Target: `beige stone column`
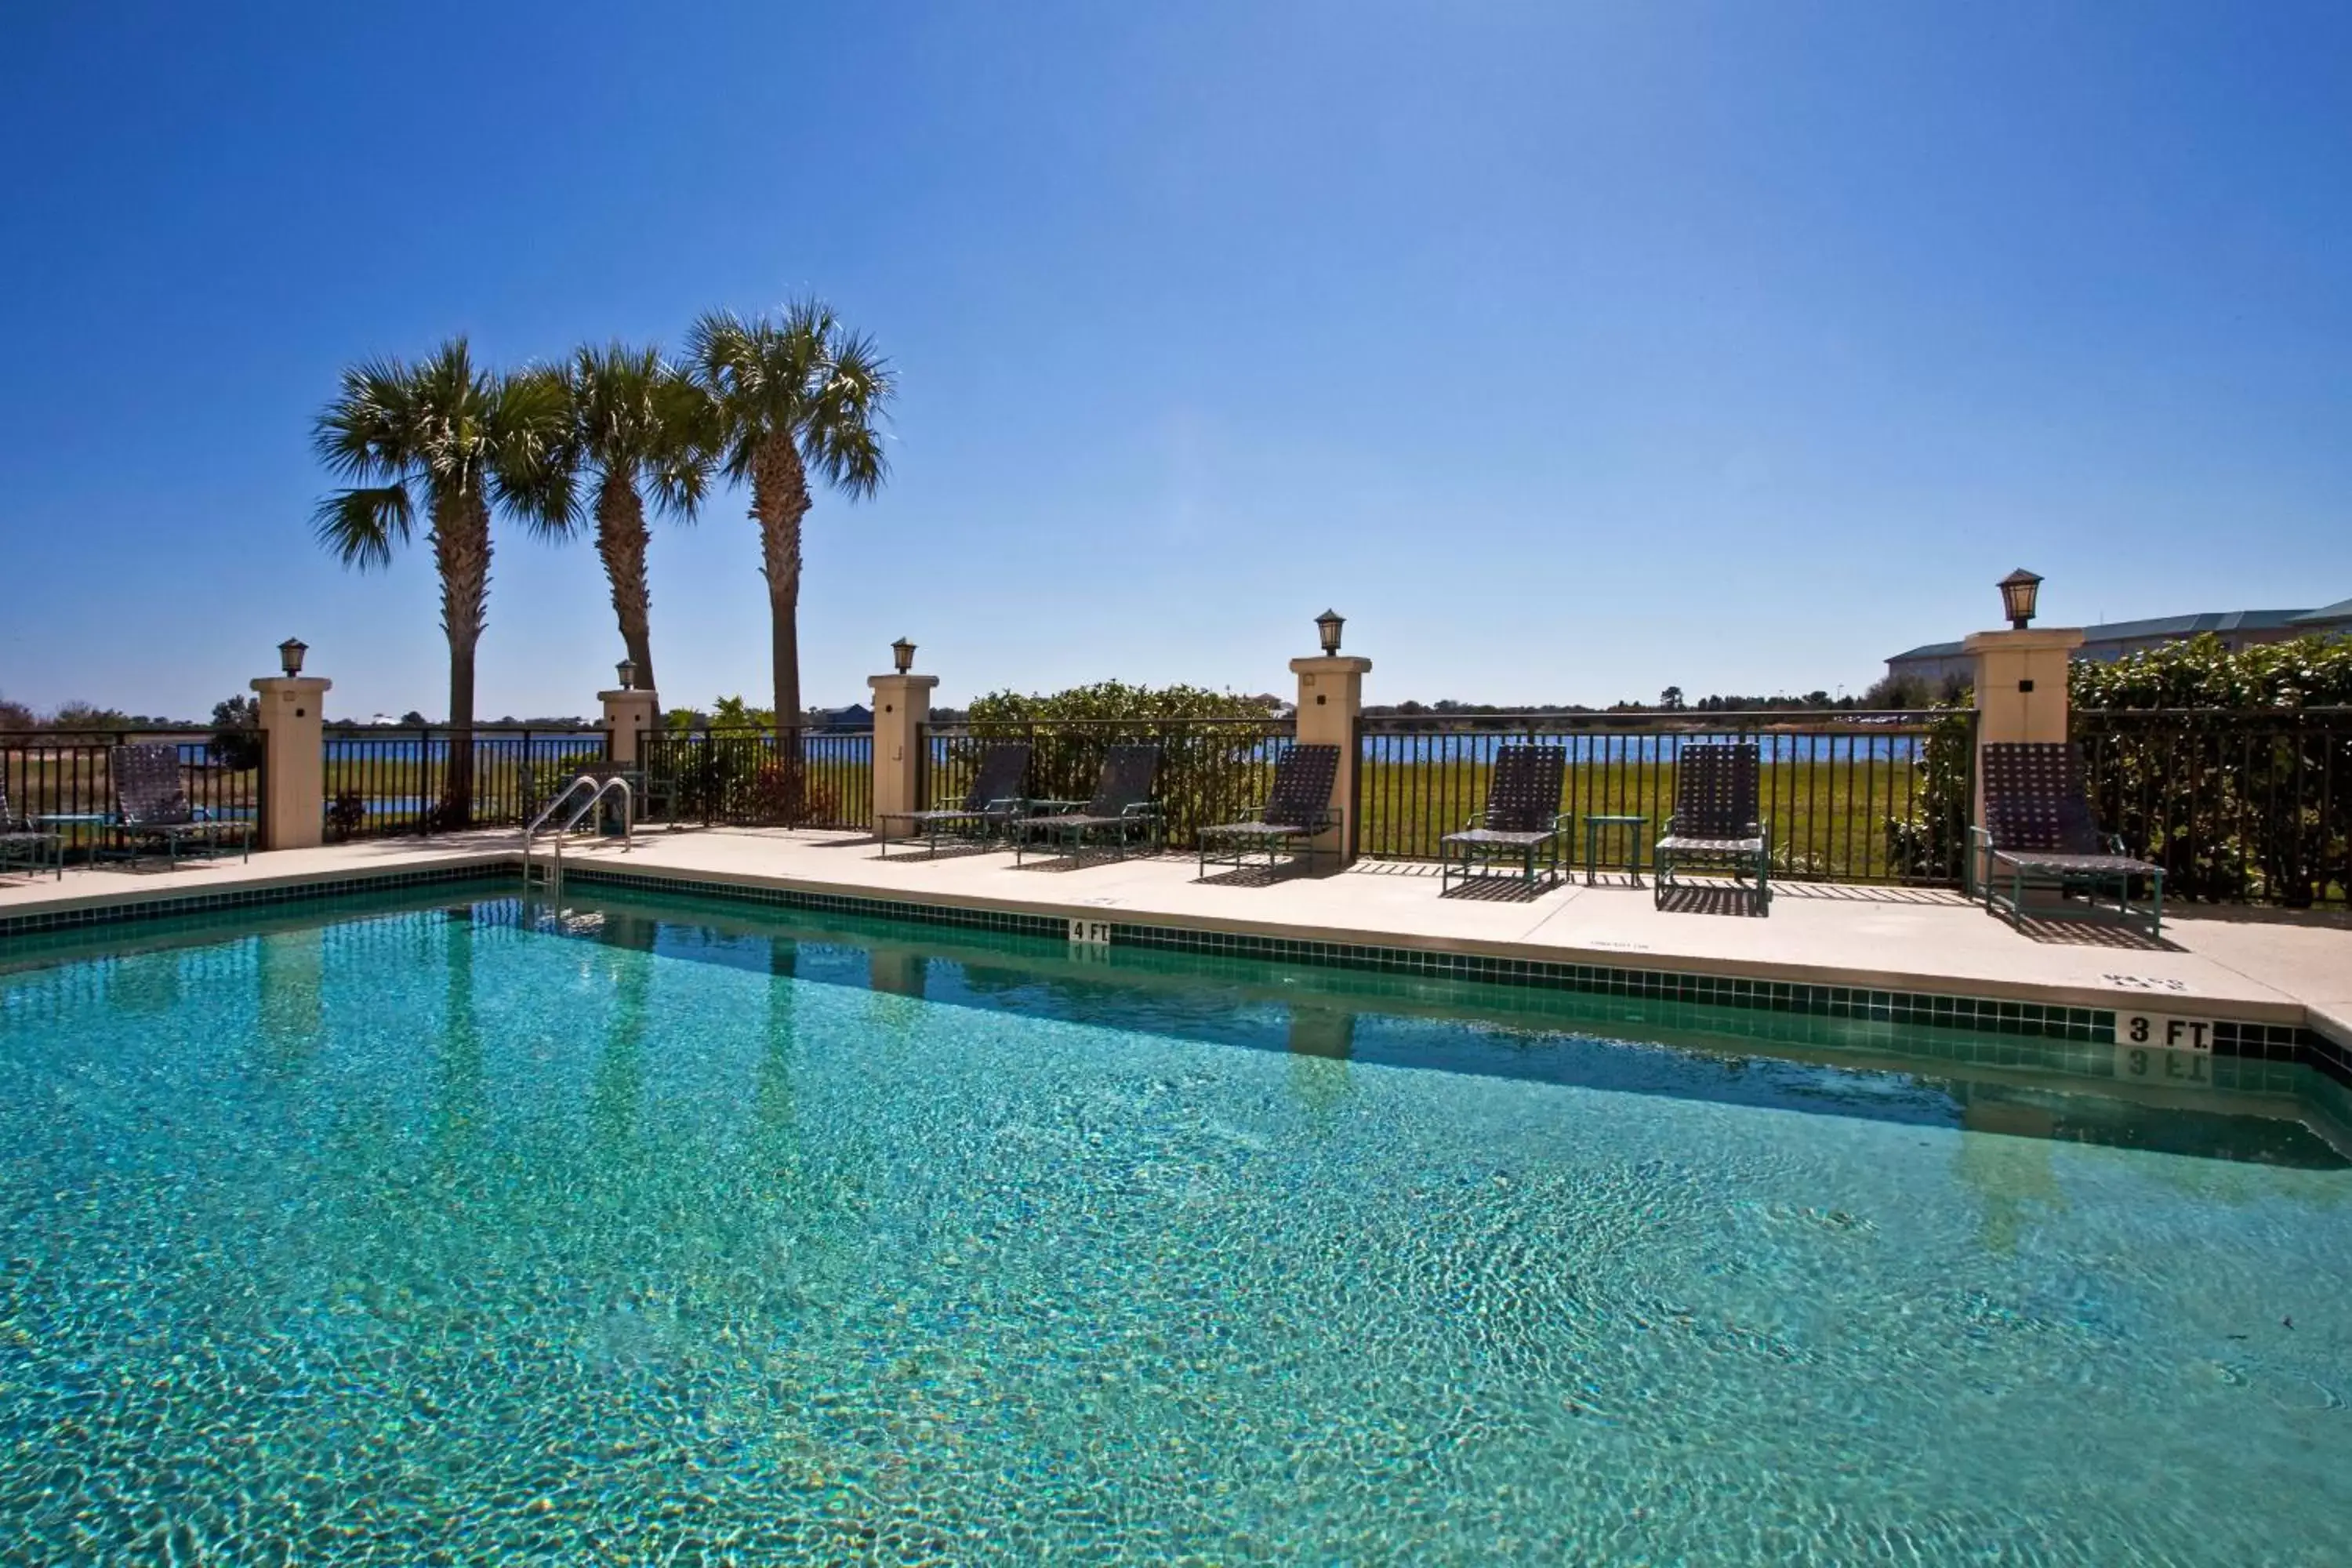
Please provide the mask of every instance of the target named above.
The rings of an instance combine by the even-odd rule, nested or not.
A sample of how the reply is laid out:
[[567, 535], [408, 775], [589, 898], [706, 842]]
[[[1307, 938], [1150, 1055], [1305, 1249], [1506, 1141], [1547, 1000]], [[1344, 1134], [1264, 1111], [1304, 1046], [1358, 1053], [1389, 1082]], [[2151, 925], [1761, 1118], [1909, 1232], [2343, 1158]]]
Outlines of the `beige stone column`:
[[1301, 744], [1335, 744], [1340, 748], [1340, 764], [1334, 782], [1331, 809], [1339, 827], [1317, 841], [1318, 850], [1336, 849], [1342, 865], [1355, 858], [1355, 780], [1360, 758], [1354, 726], [1361, 707], [1361, 678], [1372, 668], [1370, 659], [1351, 657], [1324, 656], [1292, 659], [1289, 667], [1297, 677], [1297, 740]]
[[263, 735], [264, 777], [257, 847], [268, 850], [317, 847], [324, 839], [322, 698], [332, 683], [323, 677], [280, 677], [252, 679]]
[[869, 676], [874, 724], [872, 747], [874, 831], [877, 838], [885, 837], [881, 817], [887, 813], [902, 813], [921, 809], [922, 726], [929, 721], [931, 692], [938, 683], [938, 677], [906, 673]]
[[2068, 672], [2072, 654], [2084, 640], [2080, 628], [2031, 628], [1974, 633], [1964, 639], [1962, 650], [1973, 658], [1974, 703], [1978, 713], [1978, 751], [1971, 823], [1979, 826], [1984, 822], [1982, 747], [2000, 742], [2063, 742], [2069, 738]]
[[604, 713], [602, 725], [607, 739], [607, 761], [615, 764], [633, 768], [638, 766], [641, 733], [658, 728], [661, 715], [656, 693], [649, 689], [625, 688], [598, 692]]

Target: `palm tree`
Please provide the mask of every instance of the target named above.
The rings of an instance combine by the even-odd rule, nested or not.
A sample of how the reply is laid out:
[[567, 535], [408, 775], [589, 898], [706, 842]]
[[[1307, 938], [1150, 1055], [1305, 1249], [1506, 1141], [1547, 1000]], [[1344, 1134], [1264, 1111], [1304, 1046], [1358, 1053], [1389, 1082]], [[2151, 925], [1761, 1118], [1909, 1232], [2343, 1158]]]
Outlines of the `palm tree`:
[[677, 521], [691, 521], [708, 489], [717, 437], [713, 401], [693, 380], [663, 361], [654, 348], [631, 349], [615, 342], [602, 348], [579, 348], [565, 375], [576, 453], [593, 475], [597, 548], [607, 574], [624, 647], [643, 689], [658, 689], [649, 647], [646, 553], [649, 537], [641, 485], [650, 489], [656, 504]]
[[443, 622], [450, 653], [449, 756], [437, 822], [445, 830], [471, 823], [476, 647], [483, 628], [491, 554], [490, 511], [494, 503], [537, 531], [562, 532], [572, 512], [567, 404], [561, 378], [545, 371], [498, 375], [477, 368], [461, 336], [414, 366], [396, 359], [363, 363], [343, 372], [340, 395], [318, 416], [314, 448], [331, 471], [355, 483], [320, 501], [314, 517], [319, 540], [347, 565], [364, 570], [388, 566], [397, 547], [410, 541], [416, 512], [422, 509], [441, 583]]
[[796, 618], [802, 562], [802, 522], [812, 504], [808, 477], [813, 473], [854, 499], [873, 495], [887, 475], [880, 431], [895, 380], [867, 337], [849, 331], [824, 304], [806, 300], [788, 305], [777, 319], [761, 316], [746, 322], [731, 313], [708, 313], [693, 327], [688, 357], [717, 410], [725, 474], [750, 486], [751, 515], [760, 527], [772, 616], [774, 719], [787, 765], [795, 762], [803, 714], [797, 656]]

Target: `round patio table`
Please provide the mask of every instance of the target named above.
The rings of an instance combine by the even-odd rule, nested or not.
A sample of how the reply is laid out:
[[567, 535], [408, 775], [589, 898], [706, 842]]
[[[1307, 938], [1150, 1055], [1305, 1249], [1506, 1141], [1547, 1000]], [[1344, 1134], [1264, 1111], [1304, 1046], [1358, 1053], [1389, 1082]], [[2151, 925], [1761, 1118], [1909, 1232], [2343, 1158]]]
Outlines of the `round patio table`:
[[1605, 829], [1613, 827], [1624, 829], [1629, 850], [1627, 867], [1633, 884], [1639, 887], [1643, 847], [1643, 831], [1649, 820], [1645, 815], [1588, 815], [1584, 819], [1586, 833], [1586, 867], [1588, 886], [1594, 885], [1601, 837]]
[[111, 813], [58, 813], [36, 815], [30, 818], [36, 826], [54, 830], [59, 833], [58, 855], [61, 871], [66, 847], [65, 840], [71, 829], [86, 829], [89, 839], [85, 847], [85, 864], [94, 864], [99, 858], [105, 830], [113, 825]]

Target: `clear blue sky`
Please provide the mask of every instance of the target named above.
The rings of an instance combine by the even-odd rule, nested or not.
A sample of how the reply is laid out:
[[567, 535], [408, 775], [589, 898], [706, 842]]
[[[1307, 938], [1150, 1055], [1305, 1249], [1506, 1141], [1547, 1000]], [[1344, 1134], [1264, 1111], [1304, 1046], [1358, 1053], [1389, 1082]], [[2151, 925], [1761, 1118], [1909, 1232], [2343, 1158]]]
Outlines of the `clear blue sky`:
[[[199, 714], [302, 636], [339, 714], [444, 707], [445, 656], [425, 552], [362, 578], [311, 544], [310, 423], [344, 363], [468, 334], [485, 357], [516, 363], [612, 336], [676, 342], [696, 312], [818, 292], [879, 340], [902, 375], [888, 491], [859, 506], [823, 496], [812, 516], [802, 632], [811, 700], [856, 700], [895, 635], [916, 637], [947, 699], [1108, 677], [1277, 689], [1327, 603], [1347, 613], [1376, 698], [1577, 700], [1866, 684], [1888, 652], [1991, 623], [1994, 579], [2019, 563], [2043, 571], [2051, 621], [2323, 603], [2352, 595], [2352, 13], [2343, 4], [1997, 5], [1505, 5], [14, 6], [1, 24], [0, 694]], [[502, 542], [480, 665], [483, 713], [585, 710], [619, 643], [593, 552]], [[653, 547], [654, 634], [669, 700], [765, 690], [766, 608], [751, 524], [732, 493]]]

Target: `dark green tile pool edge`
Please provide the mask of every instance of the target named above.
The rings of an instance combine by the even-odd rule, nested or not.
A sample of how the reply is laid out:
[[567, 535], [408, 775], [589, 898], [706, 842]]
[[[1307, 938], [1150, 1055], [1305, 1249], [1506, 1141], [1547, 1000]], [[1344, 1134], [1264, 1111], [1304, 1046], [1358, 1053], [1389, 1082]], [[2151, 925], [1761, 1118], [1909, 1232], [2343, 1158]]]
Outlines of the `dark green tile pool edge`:
[[[1291, 939], [1177, 926], [1112, 921], [1112, 943], [1215, 953], [1223, 956], [1723, 1006], [2100, 1044], [2112, 1041], [2114, 1010], [2033, 1003]], [[509, 859], [133, 900], [0, 918], [0, 939], [32, 932], [332, 898], [348, 894], [436, 884], [466, 884], [513, 877], [517, 864]], [[1068, 933], [1066, 919], [1011, 911], [810, 892], [778, 887], [583, 867], [569, 875], [575, 883], [1062, 939]], [[2352, 1050], [2305, 1027], [2226, 1021], [2216, 1024], [2215, 1056], [2309, 1065], [2352, 1088]]]
[[176, 893], [152, 898], [0, 917], [0, 940], [20, 935], [335, 898], [349, 895], [440, 884], [465, 884], [514, 876], [513, 863], [493, 861], [205, 892]]

